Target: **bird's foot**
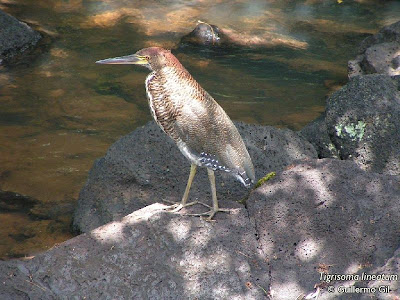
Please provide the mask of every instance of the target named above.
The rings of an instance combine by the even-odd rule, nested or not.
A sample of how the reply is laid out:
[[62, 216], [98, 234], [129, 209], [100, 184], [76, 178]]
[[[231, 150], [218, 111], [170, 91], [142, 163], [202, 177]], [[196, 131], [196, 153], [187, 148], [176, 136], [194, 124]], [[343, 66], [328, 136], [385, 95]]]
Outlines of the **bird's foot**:
[[191, 214], [186, 214], [184, 215], [193, 216], [198, 216], [202, 217], [207, 216], [209, 217], [205, 218], [206, 221], [214, 221], [213, 218], [214, 217], [216, 213], [221, 212], [225, 212], [230, 213], [231, 211], [231, 209], [220, 208], [216, 209], [218, 210], [212, 209], [209, 211], [203, 213]]
[[173, 204], [169, 206], [165, 209], [172, 213], [175, 213], [179, 211], [183, 208], [194, 205], [199, 204], [200, 204], [206, 207], [210, 208], [210, 206], [204, 203], [197, 201], [195, 201], [183, 204], [181, 203], [177, 203], [170, 201], [166, 200], [163, 200], [163, 201], [168, 203], [172, 203]]

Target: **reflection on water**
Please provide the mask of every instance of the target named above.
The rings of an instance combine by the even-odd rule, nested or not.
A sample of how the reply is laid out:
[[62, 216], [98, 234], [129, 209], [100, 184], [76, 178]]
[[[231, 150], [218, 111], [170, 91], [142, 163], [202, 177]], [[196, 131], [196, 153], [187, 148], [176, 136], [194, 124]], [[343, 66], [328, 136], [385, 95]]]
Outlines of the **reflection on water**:
[[[212, 52], [185, 48], [173, 51], [193, 75], [216, 99], [233, 119], [253, 123], [299, 129], [324, 111], [325, 96], [347, 80], [347, 60], [354, 57], [360, 41], [383, 26], [398, 20], [400, 13], [400, 3], [396, 1], [345, 1], [339, 3], [333, 0], [281, 1], [207, 1], [56, 0], [34, 1], [30, 0], [0, 0], [0, 8], [29, 23], [49, 36], [52, 41], [49, 49], [30, 62], [24, 62], [16, 66], [0, 69], [0, 190], [12, 191], [31, 196], [42, 202], [45, 207], [62, 207], [63, 203], [75, 201], [94, 160], [102, 156], [110, 145], [121, 136], [151, 119], [144, 91], [145, 70], [128, 66], [112, 67], [95, 65], [94, 60], [128, 54], [147, 46], [157, 45], [176, 49], [181, 36], [191, 31], [199, 20], [215, 24], [229, 33], [241, 48], [230, 51]], [[70, 237], [68, 232], [72, 209], [67, 205], [64, 213], [47, 218], [12, 212], [0, 212], [0, 258], [27, 255], [47, 248]]]

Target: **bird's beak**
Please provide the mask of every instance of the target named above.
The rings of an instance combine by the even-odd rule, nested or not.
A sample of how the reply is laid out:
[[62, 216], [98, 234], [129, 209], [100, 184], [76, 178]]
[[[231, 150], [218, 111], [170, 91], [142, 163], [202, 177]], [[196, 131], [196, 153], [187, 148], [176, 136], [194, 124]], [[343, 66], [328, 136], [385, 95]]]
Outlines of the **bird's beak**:
[[96, 61], [97, 64], [130, 64], [145, 65], [149, 63], [145, 56], [141, 56], [134, 54], [133, 55], [129, 55], [125, 56], [112, 58]]

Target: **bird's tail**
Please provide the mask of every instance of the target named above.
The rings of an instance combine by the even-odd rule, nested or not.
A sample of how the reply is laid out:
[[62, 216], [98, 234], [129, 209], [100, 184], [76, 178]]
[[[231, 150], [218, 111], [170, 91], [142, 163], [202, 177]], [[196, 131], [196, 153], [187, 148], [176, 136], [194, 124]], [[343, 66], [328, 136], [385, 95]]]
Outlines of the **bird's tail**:
[[254, 183], [255, 179], [255, 176], [254, 171], [251, 167], [249, 170], [242, 170], [237, 172], [236, 176], [237, 178], [245, 187], [250, 188], [250, 186]]

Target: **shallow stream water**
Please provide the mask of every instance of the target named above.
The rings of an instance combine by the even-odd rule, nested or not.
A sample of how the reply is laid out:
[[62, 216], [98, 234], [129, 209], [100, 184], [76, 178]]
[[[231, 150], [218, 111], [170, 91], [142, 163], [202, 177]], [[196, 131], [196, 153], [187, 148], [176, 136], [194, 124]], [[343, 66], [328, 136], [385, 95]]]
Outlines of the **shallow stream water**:
[[[42, 32], [46, 37], [40, 52], [16, 65], [0, 67], [0, 190], [16, 192], [38, 200], [39, 204], [19, 210], [0, 211], [0, 259], [33, 255], [71, 237], [69, 225], [76, 200], [94, 160], [104, 155], [109, 146], [120, 137], [151, 120], [144, 89], [146, 70], [129, 66], [102, 66], [94, 64], [95, 60], [130, 54], [144, 47], [159, 46], [170, 48], [198, 81], [221, 105], [232, 119], [251, 123], [289, 128], [297, 130], [323, 113], [326, 96], [347, 82], [347, 61], [355, 57], [360, 42], [367, 36], [400, 19], [400, 1], [331, 0], [283, 1], [266, 0], [262, 1], [215, 1], [47, 0], [0, 0], [0, 8]], [[209, 51], [184, 48], [177, 50], [180, 37], [190, 32], [196, 25], [198, 20], [216, 25], [230, 32], [241, 47], [228, 51]]]

